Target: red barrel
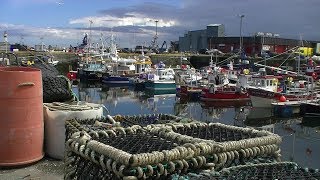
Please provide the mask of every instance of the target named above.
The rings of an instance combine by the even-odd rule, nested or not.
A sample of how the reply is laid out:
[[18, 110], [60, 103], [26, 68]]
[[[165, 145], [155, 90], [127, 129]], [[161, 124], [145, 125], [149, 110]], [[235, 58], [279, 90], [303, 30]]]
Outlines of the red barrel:
[[44, 133], [43, 110], [43, 103], [42, 80], [41, 71], [37, 69], [25, 67], [0, 67], [0, 148], [0, 166], [12, 166], [28, 164], [42, 159], [43, 155], [43, 141]]

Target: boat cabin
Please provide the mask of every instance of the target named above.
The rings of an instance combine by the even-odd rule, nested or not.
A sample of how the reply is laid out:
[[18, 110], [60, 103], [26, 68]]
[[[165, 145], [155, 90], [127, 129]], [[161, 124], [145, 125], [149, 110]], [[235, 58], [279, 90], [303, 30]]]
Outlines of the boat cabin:
[[238, 83], [237, 81], [237, 86], [240, 87], [247, 88], [247, 87], [252, 85], [253, 83], [252, 75], [248, 74], [247, 75], [245, 74], [240, 74], [238, 78], [239, 78]]
[[153, 73], [148, 74], [148, 80], [174, 80], [174, 77], [175, 73], [173, 69], [171, 68], [157, 68], [155, 72]]
[[267, 75], [263, 76], [253, 76], [252, 79], [252, 86], [269, 90], [276, 92], [278, 91], [278, 86], [280, 77], [272, 75]]

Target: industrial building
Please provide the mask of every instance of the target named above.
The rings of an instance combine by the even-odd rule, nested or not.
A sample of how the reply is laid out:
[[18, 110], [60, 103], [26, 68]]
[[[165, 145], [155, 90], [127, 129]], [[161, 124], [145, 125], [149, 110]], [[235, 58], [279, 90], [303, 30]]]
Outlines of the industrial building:
[[[207, 49], [217, 49], [225, 53], [238, 52], [240, 48], [240, 37], [225, 37], [225, 28], [223, 24], [209, 24], [206, 29], [200, 30], [188, 31], [183, 37], [179, 37], [179, 42], [178, 46], [180, 52], [189, 52], [200, 53]], [[259, 32], [252, 36], [242, 37], [242, 48], [246, 54], [252, 56], [257, 55], [261, 55], [262, 51], [269, 53], [279, 54], [298, 46], [304, 46], [300, 48], [301, 54], [308, 56], [312, 56], [313, 54], [320, 55], [320, 42], [312, 41], [303, 41], [296, 39], [291, 39], [281, 38], [279, 34]]]
[[208, 39], [216, 37], [224, 37], [225, 35], [225, 29], [223, 24], [211, 24], [207, 25], [206, 29], [199, 30], [189, 31], [182, 37], [179, 37], [179, 51], [182, 52], [198, 52], [203, 49], [208, 49]]
[[[257, 35], [249, 37], [243, 37], [243, 49], [247, 55], [260, 55], [261, 51], [279, 54], [298, 46], [304, 46], [299, 50], [304, 51], [302, 53], [308, 56], [310, 56], [316, 53], [316, 47], [319, 42], [313, 41], [304, 41], [293, 39], [280, 38], [276, 33], [276, 35], [272, 34], [273, 35], [263, 36]], [[208, 49], [218, 49], [225, 53], [234, 52], [238, 52], [240, 45], [240, 37], [213, 37], [208, 39]]]

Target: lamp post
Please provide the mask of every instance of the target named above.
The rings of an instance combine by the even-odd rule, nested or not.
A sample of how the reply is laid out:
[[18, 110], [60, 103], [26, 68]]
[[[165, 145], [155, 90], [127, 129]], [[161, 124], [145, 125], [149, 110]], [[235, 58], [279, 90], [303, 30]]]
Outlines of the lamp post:
[[157, 39], [158, 38], [157, 33], [157, 25], [159, 21], [160, 20], [156, 20], [154, 21], [156, 24], [156, 33], [154, 39], [154, 48], [157, 49], [158, 48]]
[[91, 49], [91, 37], [92, 39], [91, 29], [93, 22], [92, 20], [89, 20], [90, 24], [89, 31], [89, 53]]
[[246, 16], [242, 15], [239, 15], [240, 19], [240, 51], [242, 51], [243, 45], [242, 31], [242, 26], [243, 18]]
[[157, 25], [159, 21], [160, 20], [155, 20], [156, 26], [156, 37], [157, 35]]

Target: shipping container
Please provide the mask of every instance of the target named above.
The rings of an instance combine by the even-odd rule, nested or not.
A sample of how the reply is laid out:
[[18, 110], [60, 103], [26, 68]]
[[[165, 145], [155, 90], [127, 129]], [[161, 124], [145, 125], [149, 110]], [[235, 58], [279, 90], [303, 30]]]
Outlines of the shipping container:
[[300, 47], [299, 50], [300, 54], [306, 56], [312, 56], [313, 54], [313, 48], [305, 47]]

